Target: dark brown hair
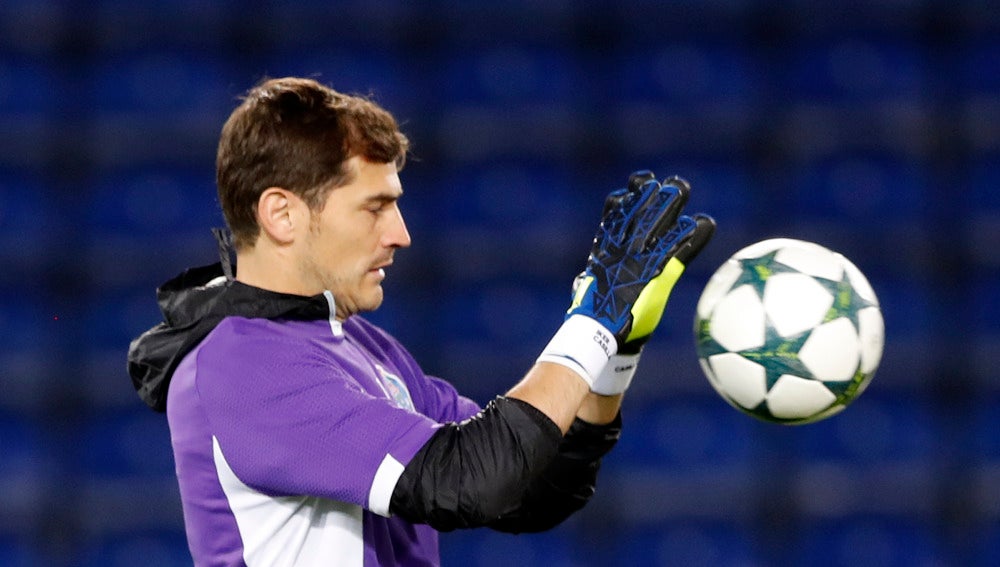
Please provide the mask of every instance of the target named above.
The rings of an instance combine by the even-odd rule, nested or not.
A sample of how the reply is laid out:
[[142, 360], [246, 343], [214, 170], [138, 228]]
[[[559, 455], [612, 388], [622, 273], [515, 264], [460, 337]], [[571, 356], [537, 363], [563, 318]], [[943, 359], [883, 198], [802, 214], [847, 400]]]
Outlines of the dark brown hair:
[[315, 212], [322, 209], [329, 191], [351, 181], [344, 162], [357, 155], [372, 163], [395, 163], [401, 170], [409, 144], [391, 114], [367, 98], [342, 94], [311, 79], [289, 77], [266, 80], [250, 90], [223, 126], [217, 153], [216, 174], [220, 204], [237, 249], [253, 245], [259, 233], [256, 210], [260, 196], [268, 187], [281, 187], [299, 195]]

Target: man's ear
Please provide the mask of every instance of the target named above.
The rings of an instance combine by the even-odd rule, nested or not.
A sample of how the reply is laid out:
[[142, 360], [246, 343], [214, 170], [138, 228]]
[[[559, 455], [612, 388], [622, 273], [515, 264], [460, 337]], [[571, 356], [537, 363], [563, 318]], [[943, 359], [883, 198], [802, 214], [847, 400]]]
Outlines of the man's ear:
[[257, 218], [263, 235], [278, 244], [283, 245], [291, 244], [294, 240], [302, 222], [300, 209], [306, 204], [294, 194], [284, 188], [276, 187], [269, 187], [262, 192], [257, 204]]

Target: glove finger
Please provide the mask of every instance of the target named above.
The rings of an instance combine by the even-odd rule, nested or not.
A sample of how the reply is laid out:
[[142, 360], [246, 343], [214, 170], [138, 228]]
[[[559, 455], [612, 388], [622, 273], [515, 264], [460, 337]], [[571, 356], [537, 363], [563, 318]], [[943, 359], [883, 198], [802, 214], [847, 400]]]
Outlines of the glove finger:
[[675, 176], [668, 179], [662, 183], [663, 206], [652, 223], [652, 227], [646, 243], [646, 249], [652, 249], [659, 240], [667, 234], [677, 222], [688, 201], [690, 193], [690, 186], [684, 179]]
[[656, 178], [653, 172], [648, 170], [639, 170], [629, 175], [627, 187], [629, 192], [639, 192], [645, 183], [652, 180], [655, 180]]
[[607, 217], [609, 212], [620, 206], [624, 198], [628, 193], [628, 189], [623, 188], [610, 192], [605, 200], [601, 216], [602, 216], [602, 220]]
[[665, 196], [659, 182], [652, 180], [645, 183], [642, 188], [642, 194], [631, 193], [624, 204], [626, 215], [626, 222], [622, 234], [622, 241], [632, 254], [641, 252], [649, 241], [650, 235], [664, 205]]
[[625, 224], [622, 228], [622, 242], [628, 242], [630, 247], [636, 238], [645, 239], [645, 235], [649, 232], [650, 211], [655, 211], [657, 207], [657, 202], [660, 198], [660, 183], [653, 179], [643, 184], [640, 192], [630, 191], [622, 202], [622, 210], [625, 220]]
[[696, 228], [697, 223], [694, 219], [686, 215], [681, 215], [667, 232], [650, 245], [648, 252], [654, 256], [660, 258], [661, 265], [657, 267], [657, 274], [670, 258], [674, 257], [677, 252], [686, 242]]
[[641, 195], [644, 184], [655, 179], [655, 175], [650, 170], [639, 170], [630, 174], [626, 187], [617, 190], [611, 193], [607, 198], [602, 213], [602, 217], [607, 215], [608, 211], [617, 206], [621, 206], [627, 197], [631, 195]]
[[678, 248], [674, 256], [676, 258], [686, 266], [700, 253], [711, 239], [714, 234], [716, 227], [716, 223], [713, 218], [707, 215], [698, 213], [692, 217], [695, 225], [689, 234]]

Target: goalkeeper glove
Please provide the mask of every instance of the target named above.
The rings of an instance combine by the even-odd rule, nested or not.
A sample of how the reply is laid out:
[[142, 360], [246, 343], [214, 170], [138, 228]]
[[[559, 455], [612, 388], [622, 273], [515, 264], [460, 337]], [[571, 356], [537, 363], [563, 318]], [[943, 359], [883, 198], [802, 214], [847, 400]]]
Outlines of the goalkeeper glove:
[[[715, 222], [706, 215], [685, 216], [681, 214], [691, 191], [687, 182], [677, 176], [658, 183], [651, 171], [642, 171], [631, 174], [627, 187], [613, 192], [607, 198], [585, 271], [575, 280], [573, 300], [563, 326], [538, 359], [561, 363], [577, 370], [596, 393], [620, 393], [632, 378], [640, 350], [658, 325], [671, 290], [689, 263], [705, 246], [714, 232]], [[596, 343], [601, 349], [580, 345], [580, 339]], [[617, 353], [624, 355], [609, 365], [607, 360]], [[606, 369], [618, 378], [600, 378]]]

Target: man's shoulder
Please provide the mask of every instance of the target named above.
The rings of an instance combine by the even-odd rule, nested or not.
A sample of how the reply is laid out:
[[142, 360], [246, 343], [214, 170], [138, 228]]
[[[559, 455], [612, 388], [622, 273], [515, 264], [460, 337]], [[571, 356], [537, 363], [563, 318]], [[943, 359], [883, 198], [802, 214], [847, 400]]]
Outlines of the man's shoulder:
[[346, 333], [369, 346], [376, 347], [380, 350], [405, 350], [396, 338], [380, 327], [373, 323], [359, 316], [356, 315], [349, 318], [343, 323], [343, 327]]
[[208, 353], [230, 356], [257, 358], [275, 349], [300, 351], [312, 348], [310, 339], [320, 337], [323, 331], [321, 322], [305, 321], [288, 321], [232, 316], [223, 319], [204, 339], [198, 349], [203, 356]]
[[330, 331], [328, 322], [319, 320], [291, 320], [248, 317], [233, 315], [224, 318], [213, 331], [214, 334], [274, 338], [281, 338], [285, 337], [297, 339], [320, 335], [329, 335]]

